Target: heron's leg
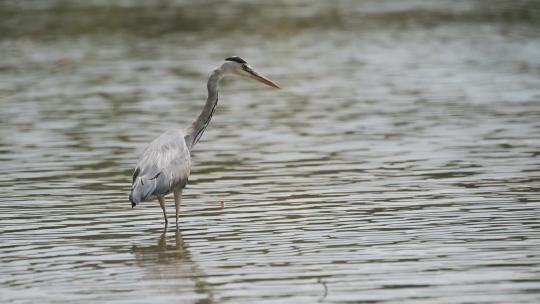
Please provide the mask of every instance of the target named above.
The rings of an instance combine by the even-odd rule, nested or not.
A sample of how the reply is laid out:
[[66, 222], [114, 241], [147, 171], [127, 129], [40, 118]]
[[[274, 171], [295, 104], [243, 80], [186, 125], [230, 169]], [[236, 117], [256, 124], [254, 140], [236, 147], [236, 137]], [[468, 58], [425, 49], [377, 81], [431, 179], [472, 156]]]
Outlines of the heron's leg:
[[165, 221], [166, 225], [168, 223], [167, 214], [166, 216], [165, 201], [164, 196], [158, 196], [158, 198], [161, 208], [162, 208]]
[[174, 195], [176, 211], [176, 223], [178, 227], [179, 211], [181, 202], [182, 190], [180, 189], [181, 190], [176, 190], [174, 191]]

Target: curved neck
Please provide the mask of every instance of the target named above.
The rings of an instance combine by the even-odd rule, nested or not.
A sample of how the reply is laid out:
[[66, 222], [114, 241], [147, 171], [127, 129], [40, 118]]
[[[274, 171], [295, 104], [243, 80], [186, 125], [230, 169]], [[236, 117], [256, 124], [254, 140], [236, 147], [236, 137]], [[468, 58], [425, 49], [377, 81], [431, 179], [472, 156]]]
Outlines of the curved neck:
[[204, 131], [208, 125], [214, 113], [218, 100], [218, 84], [221, 79], [225, 74], [219, 69], [214, 70], [210, 76], [207, 83], [208, 95], [206, 103], [203, 108], [203, 109], [198, 117], [187, 130], [186, 135], [186, 142], [189, 149], [191, 150], [194, 145], [198, 142]]

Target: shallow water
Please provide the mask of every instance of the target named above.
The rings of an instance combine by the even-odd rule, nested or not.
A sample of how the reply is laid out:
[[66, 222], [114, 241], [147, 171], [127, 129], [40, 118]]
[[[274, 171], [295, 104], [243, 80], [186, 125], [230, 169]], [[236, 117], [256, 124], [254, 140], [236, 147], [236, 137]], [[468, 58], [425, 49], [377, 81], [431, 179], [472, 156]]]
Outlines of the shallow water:
[[[58, 303], [169, 303], [263, 303], [267, 302], [326, 303], [536, 303], [540, 297], [540, 45], [538, 24], [483, 16], [471, 2], [442, 1], [417, 14], [422, 1], [402, 1], [400, 7], [385, 0], [381, 6], [343, 1], [333, 7], [299, 1], [288, 7], [266, 4], [264, 21], [271, 25], [252, 32], [230, 22], [235, 15], [253, 8], [239, 0], [229, 10], [223, 5], [214, 24], [230, 31], [218, 31], [209, 24], [153, 36], [130, 27], [108, 32], [88, 30], [83, 23], [68, 29], [53, 27], [51, 36], [37, 30], [30, 23], [0, 40], [0, 73], [0, 153], [2, 198], [0, 202], [0, 297], [3, 303], [53, 302]], [[217, 112], [193, 154], [193, 170], [184, 194], [180, 227], [164, 226], [158, 202], [145, 203], [132, 210], [128, 198], [132, 169], [145, 145], [166, 129], [186, 126], [195, 118], [204, 103], [206, 77], [215, 64], [235, 53], [284, 87], [278, 91], [237, 79], [223, 80]], [[20, 13], [21, 20], [33, 17], [33, 1], [28, 7], [3, 4]], [[135, 1], [127, 1], [125, 10], [146, 11]], [[37, 7], [46, 11], [36, 25], [61, 12]], [[96, 13], [89, 9], [73, 9], [83, 16]], [[104, 6], [97, 0], [91, 7], [99, 12]], [[189, 7], [205, 16], [208, 12], [199, 7]], [[174, 214], [172, 198], [168, 198], [170, 215]], [[119, 25], [131, 19], [119, 14]], [[155, 11], [166, 19], [167, 11]], [[15, 24], [4, 21], [2, 29]], [[256, 18], [246, 17], [250, 25]]]

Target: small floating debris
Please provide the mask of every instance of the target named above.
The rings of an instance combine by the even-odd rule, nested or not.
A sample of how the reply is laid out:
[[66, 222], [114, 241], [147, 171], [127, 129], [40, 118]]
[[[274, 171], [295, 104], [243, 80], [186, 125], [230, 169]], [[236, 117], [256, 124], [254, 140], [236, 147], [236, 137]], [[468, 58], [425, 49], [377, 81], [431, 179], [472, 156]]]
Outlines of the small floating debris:
[[223, 209], [224, 209], [225, 206], [224, 201], [220, 201], [220, 208]]

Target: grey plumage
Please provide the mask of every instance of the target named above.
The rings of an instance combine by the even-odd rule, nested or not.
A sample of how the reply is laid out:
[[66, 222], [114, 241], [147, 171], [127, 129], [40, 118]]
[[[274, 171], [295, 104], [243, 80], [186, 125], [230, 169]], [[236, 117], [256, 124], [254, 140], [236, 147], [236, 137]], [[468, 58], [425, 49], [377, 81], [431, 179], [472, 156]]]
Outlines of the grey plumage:
[[130, 198], [133, 207], [143, 201], [150, 200], [153, 196], [164, 195], [172, 192], [176, 189], [184, 188], [187, 182], [191, 168], [191, 163], [190, 154], [184, 138], [185, 134], [180, 130], [169, 130], [164, 133], [152, 141], [149, 146], [145, 149], [134, 171], [132, 192]]
[[182, 191], [186, 185], [191, 169], [191, 151], [199, 140], [211, 120], [218, 102], [218, 83], [225, 75], [234, 74], [251, 78], [273, 87], [279, 88], [275, 83], [262, 75], [257, 73], [242, 59], [238, 57], [228, 57], [222, 65], [211, 73], [207, 83], [208, 97], [201, 113], [193, 123], [185, 130], [177, 129], [167, 131], [152, 141], [143, 152], [134, 170], [132, 181], [132, 188], [129, 198], [133, 207], [140, 203], [158, 197], [167, 224], [164, 196], [170, 193], [174, 193], [176, 209], [176, 221], [178, 222], [179, 209]]

